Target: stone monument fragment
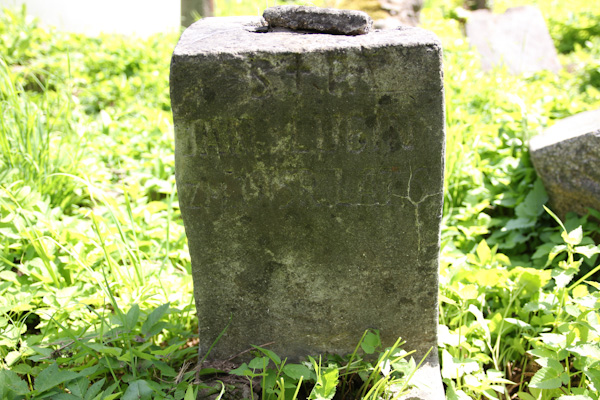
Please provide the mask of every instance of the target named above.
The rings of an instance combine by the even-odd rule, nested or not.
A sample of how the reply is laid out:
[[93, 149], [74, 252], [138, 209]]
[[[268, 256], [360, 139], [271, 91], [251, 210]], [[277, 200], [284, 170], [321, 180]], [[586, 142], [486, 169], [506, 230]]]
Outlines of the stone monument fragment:
[[348, 36], [265, 28], [265, 21], [257, 16], [202, 19], [184, 32], [174, 52], [171, 65], [171, 95], [175, 129], [176, 176], [180, 205], [191, 253], [196, 305], [198, 311], [201, 356], [205, 354], [224, 328], [228, 328], [209, 354], [209, 359], [229, 358], [258, 344], [273, 343], [268, 348], [291, 361], [315, 354], [352, 352], [365, 329], [378, 329], [384, 345], [391, 346], [399, 336], [408, 342], [404, 348], [416, 350], [418, 359], [434, 348], [418, 375], [427, 385], [410, 396], [415, 399], [444, 399], [437, 358], [438, 276], [445, 140], [441, 44], [433, 34], [415, 27]]
[[263, 15], [269, 27], [275, 28], [278, 27], [289, 28], [293, 30], [303, 30], [334, 34], [355, 35], [364, 34], [368, 33], [373, 24], [372, 19], [365, 13], [361, 11], [343, 10], [322, 8], [305, 6], [284, 5], [267, 8]]
[[535, 6], [524, 6], [507, 9], [504, 14], [494, 14], [485, 8], [472, 12], [466, 23], [466, 35], [481, 55], [481, 66], [484, 71], [488, 71], [499, 65], [505, 65], [511, 73], [516, 75], [522, 73], [549, 70], [557, 73], [561, 68], [557, 53], [541, 12]]
[[531, 159], [538, 174], [542, 180], [547, 190], [551, 209], [564, 219], [566, 213], [570, 211], [584, 215], [589, 207], [600, 211], [600, 109], [585, 112], [566, 118], [557, 122], [542, 134], [531, 139], [529, 144]]

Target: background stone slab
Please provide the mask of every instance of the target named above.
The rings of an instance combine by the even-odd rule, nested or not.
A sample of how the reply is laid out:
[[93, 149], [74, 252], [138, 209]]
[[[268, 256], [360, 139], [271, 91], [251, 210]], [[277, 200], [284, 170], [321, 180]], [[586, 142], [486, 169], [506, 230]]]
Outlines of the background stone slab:
[[504, 64], [512, 74], [516, 74], [546, 70], [558, 72], [561, 68], [553, 42], [550, 36], [544, 19], [538, 8], [531, 6], [509, 8], [504, 14], [494, 14], [486, 9], [473, 11], [466, 24], [466, 34], [470, 41], [476, 48], [481, 56], [481, 68], [485, 71], [491, 70], [493, 67]]
[[293, 361], [313, 353], [351, 353], [365, 329], [379, 329], [384, 344], [389, 346], [400, 336], [407, 340], [406, 349], [416, 349], [418, 358], [434, 347], [430, 361], [422, 371], [430, 388], [417, 398], [444, 398], [435, 351], [437, 344], [439, 239], [443, 194], [444, 114], [440, 43], [432, 33], [416, 28], [377, 32], [356, 36], [280, 32], [256, 33], [263, 24], [261, 18], [238, 17], [201, 20], [185, 31], [173, 55], [171, 70], [171, 96], [175, 123], [177, 187], [191, 254], [200, 331], [200, 352], [205, 353], [232, 317], [228, 330], [210, 354], [211, 358], [229, 357], [256, 345], [274, 342], [269, 348]]
[[530, 144], [530, 155], [536, 170], [543, 182], [549, 195], [551, 209], [563, 219], [567, 212], [572, 211], [582, 215], [586, 213], [588, 206], [600, 211], [600, 109], [577, 114], [559, 121], [549, 128], [542, 134], [531, 139]]

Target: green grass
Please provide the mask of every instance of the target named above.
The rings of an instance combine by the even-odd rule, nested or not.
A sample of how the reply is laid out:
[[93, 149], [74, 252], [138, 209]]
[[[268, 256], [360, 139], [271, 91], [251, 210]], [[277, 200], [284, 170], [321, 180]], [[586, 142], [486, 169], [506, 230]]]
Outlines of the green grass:
[[[175, 189], [172, 129], [168, 91], [168, 66], [177, 36], [156, 36], [145, 40], [108, 36], [93, 38], [44, 30], [17, 10], [0, 12], [0, 291], [0, 400], [25, 398], [80, 399], [143, 398], [194, 399], [199, 390], [227, 396], [236, 387], [209, 368], [196, 370], [196, 325], [189, 257]], [[600, 386], [600, 286], [597, 282], [600, 228], [591, 218], [571, 215], [560, 224], [545, 207], [548, 198], [529, 160], [526, 141], [559, 118], [600, 107], [600, 36], [597, 28], [600, 15], [586, 0], [536, 2], [542, 9], [565, 69], [557, 75], [545, 72], [514, 77], [499, 69], [485, 75], [478, 71], [478, 58], [461, 34], [459, 22], [453, 19], [458, 0], [429, 0], [422, 16], [424, 27], [435, 32], [443, 40], [448, 134], [442, 248], [439, 352], [448, 399], [597, 399]], [[378, 347], [376, 332], [363, 336], [353, 356], [290, 365], [265, 349], [257, 350], [255, 361], [235, 371], [244, 383], [251, 374], [261, 381], [265, 398], [325, 398], [351, 392], [357, 397], [392, 398], [401, 392], [417, 362], [401, 349], [386, 352]], [[217, 2], [218, 15], [260, 14], [267, 3]], [[496, 0], [498, 12], [518, 2]], [[365, 353], [380, 353], [380, 362], [365, 361]]]

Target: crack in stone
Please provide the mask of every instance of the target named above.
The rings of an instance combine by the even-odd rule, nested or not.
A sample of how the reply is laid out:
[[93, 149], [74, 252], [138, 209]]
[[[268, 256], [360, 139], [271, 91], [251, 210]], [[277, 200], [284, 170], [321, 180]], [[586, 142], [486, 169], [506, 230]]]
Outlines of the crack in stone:
[[407, 196], [403, 196], [395, 194], [391, 195], [398, 198], [404, 199], [408, 201], [414, 206], [415, 210], [415, 222], [417, 230], [417, 263], [420, 263], [421, 245], [422, 238], [421, 229], [422, 225], [420, 220], [419, 209], [419, 205], [429, 198], [435, 196], [439, 196], [444, 191], [428, 194], [424, 196], [418, 201], [414, 201], [411, 197], [411, 184], [413, 175], [412, 171], [412, 167], [409, 167], [409, 175], [407, 191]]

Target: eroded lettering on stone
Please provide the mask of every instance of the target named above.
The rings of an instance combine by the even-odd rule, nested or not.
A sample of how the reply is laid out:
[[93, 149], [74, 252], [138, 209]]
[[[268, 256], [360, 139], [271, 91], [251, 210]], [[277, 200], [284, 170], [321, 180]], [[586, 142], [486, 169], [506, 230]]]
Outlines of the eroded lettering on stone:
[[261, 122], [245, 118], [220, 118], [197, 120], [178, 131], [182, 138], [179, 142], [180, 154], [186, 157], [214, 157], [218, 158], [267, 154], [287, 154], [346, 153], [350, 154], [394, 152], [400, 150], [410, 150], [412, 145], [412, 127], [409, 122], [387, 117], [384, 119], [375, 114], [367, 117], [360, 115], [343, 116], [334, 114], [330, 116], [307, 116], [280, 127], [269, 128], [267, 123], [264, 129], [258, 128]]
[[230, 208], [247, 207], [267, 202], [281, 209], [296, 206], [334, 207], [341, 206], [387, 206], [396, 198], [404, 198], [407, 194], [408, 177], [403, 170], [392, 168], [367, 168], [357, 171], [347, 171], [337, 168], [315, 171], [309, 169], [257, 171], [244, 174], [227, 173], [215, 175], [201, 182], [185, 183], [179, 184], [180, 207], [196, 209], [201, 208]]

